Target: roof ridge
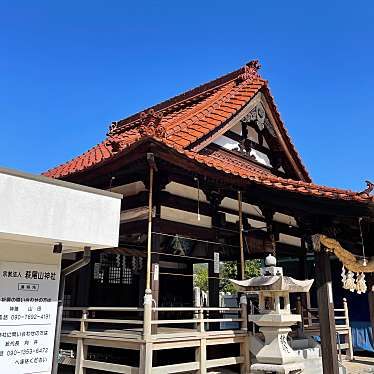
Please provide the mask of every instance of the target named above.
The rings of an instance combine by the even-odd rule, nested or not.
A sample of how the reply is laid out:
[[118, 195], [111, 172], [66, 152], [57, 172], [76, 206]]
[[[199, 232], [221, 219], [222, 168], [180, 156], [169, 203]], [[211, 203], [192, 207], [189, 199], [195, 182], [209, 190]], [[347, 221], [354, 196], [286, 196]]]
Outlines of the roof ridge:
[[196, 98], [232, 81], [238, 79], [246, 80], [253, 70], [257, 72], [257, 75], [261, 66], [257, 60], [250, 60], [247, 64], [236, 70], [205, 83], [159, 103], [136, 113], [130, 116], [115, 122], [116, 130], [120, 130], [121, 128], [138, 120], [142, 112], [147, 112], [151, 109], [155, 111], [165, 110], [183, 102]]

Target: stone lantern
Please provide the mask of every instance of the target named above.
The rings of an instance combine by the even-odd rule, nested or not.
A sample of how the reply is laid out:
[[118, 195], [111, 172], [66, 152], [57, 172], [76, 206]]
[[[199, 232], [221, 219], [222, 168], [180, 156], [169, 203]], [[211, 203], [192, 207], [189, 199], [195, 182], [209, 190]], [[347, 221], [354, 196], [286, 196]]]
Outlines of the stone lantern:
[[283, 268], [276, 266], [276, 260], [274, 256], [268, 255], [265, 261], [265, 267], [261, 269], [261, 275], [257, 277], [242, 281], [231, 280], [239, 291], [244, 292], [257, 293], [259, 297], [259, 309], [258, 314], [252, 314], [248, 316], [248, 320], [259, 326], [260, 330], [264, 337], [264, 342], [256, 336], [251, 336], [251, 350], [254, 355], [257, 362], [250, 366], [252, 371], [265, 373], [269, 372], [290, 373], [299, 373], [303, 371], [304, 365], [297, 352], [292, 349], [288, 342], [287, 336], [291, 330], [291, 326], [301, 321], [301, 315], [291, 313], [289, 295], [292, 293], [309, 292], [314, 280], [308, 280], [300, 281], [283, 275]]

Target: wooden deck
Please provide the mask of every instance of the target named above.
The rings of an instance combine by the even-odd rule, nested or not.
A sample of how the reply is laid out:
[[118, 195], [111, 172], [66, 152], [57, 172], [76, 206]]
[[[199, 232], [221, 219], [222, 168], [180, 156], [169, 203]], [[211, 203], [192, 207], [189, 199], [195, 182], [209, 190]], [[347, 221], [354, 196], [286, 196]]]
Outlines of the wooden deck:
[[[75, 374], [85, 374], [87, 369], [93, 369], [116, 373], [133, 374], [147, 374], [176, 373], [190, 371], [203, 374], [207, 373], [209, 369], [234, 365], [239, 365], [241, 373], [248, 373], [250, 364], [249, 349], [249, 341], [250, 337], [247, 324], [247, 304], [242, 304], [240, 308], [154, 308], [146, 303], [144, 308], [66, 308], [66, 314], [61, 335], [61, 343], [75, 347], [71, 357], [66, 356], [60, 359], [61, 365], [70, 365], [75, 366]], [[137, 363], [132, 362], [121, 364], [101, 361], [92, 354], [88, 354], [89, 350], [94, 351], [94, 347], [111, 348], [134, 351], [139, 358]], [[337, 349], [340, 359], [342, 358], [341, 350], [346, 350], [346, 357], [351, 360], [353, 355], [347, 306], [345, 301], [344, 308], [335, 310], [337, 335], [346, 337], [346, 341], [338, 345]], [[192, 349], [195, 353], [195, 361], [175, 363], [171, 365], [154, 366], [161, 363], [154, 361], [154, 352], [166, 350], [177, 350], [185, 348]], [[307, 335], [319, 335], [319, 319], [316, 307], [298, 311], [303, 315], [302, 334]], [[240, 353], [235, 356], [227, 356], [229, 351], [225, 347], [223, 355], [215, 358], [207, 357], [207, 347], [223, 345], [236, 344]], [[233, 330], [224, 330], [220, 329], [222, 322], [234, 322], [238, 323], [238, 328]]]
[[[246, 317], [247, 313], [246, 306], [239, 308], [153, 308], [145, 306], [145, 310], [137, 308], [108, 308], [67, 308], [66, 311], [73, 312], [82, 312], [82, 318], [68, 317], [64, 318], [65, 323], [61, 335], [61, 343], [76, 345], [76, 352], [73, 357], [65, 357], [60, 360], [61, 365], [75, 365], [75, 374], [84, 374], [86, 369], [94, 369], [117, 373], [132, 374], [145, 373], [149, 374], [174, 373], [189, 371], [195, 371], [204, 374], [208, 369], [233, 365], [240, 365], [242, 374], [249, 371], [249, 350], [247, 324]], [[123, 365], [89, 359], [87, 354], [89, 347], [104, 347], [139, 351], [139, 362], [138, 366]], [[195, 360], [191, 362], [183, 362], [170, 365], [155, 366], [152, 353], [156, 351], [189, 348], [195, 350]], [[207, 359], [207, 347], [236, 343], [240, 349], [240, 355], [211, 359]], [[143, 321], [132, 319], [108, 319], [93, 317], [98, 312], [111, 312], [135, 312], [138, 316], [141, 311], [145, 314]], [[172, 312], [193, 314], [195, 318], [175, 319], [164, 319], [151, 320], [152, 312]], [[216, 328], [222, 322], [239, 322], [239, 328], [235, 330], [207, 330], [208, 326]], [[237, 318], [227, 318], [223, 315], [217, 316], [217, 313], [239, 314]], [[115, 324], [135, 326], [120, 328], [111, 327]], [[79, 328], [73, 328], [74, 323], [79, 323]], [[211, 312], [212, 317], [208, 317]], [[183, 327], [187, 325], [192, 327]], [[138, 322], [142, 322], [141, 326]]]

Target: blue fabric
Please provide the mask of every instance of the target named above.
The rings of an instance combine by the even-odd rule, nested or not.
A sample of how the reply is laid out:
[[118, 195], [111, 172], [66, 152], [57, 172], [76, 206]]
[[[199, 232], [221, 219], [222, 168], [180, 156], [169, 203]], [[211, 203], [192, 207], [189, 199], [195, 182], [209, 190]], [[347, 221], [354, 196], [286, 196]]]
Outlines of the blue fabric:
[[352, 321], [350, 323], [352, 331], [352, 336], [353, 346], [354, 350], [358, 351], [363, 350], [371, 352], [374, 352], [374, 343], [372, 330], [370, 322]]
[[[354, 351], [363, 351], [374, 352], [374, 341], [370, 322], [354, 321], [350, 321], [350, 323], [352, 334], [352, 342]], [[320, 343], [320, 336], [312, 336], [316, 342]]]

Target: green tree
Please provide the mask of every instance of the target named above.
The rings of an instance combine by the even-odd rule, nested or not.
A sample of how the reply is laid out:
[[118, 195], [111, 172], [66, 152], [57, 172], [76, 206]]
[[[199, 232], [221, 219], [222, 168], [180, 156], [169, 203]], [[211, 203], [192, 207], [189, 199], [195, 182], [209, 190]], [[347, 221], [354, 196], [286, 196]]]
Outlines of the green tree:
[[[221, 280], [220, 283], [220, 290], [224, 292], [236, 293], [236, 289], [228, 279], [237, 279], [237, 262], [233, 261], [227, 261], [222, 264], [220, 275]], [[245, 279], [246, 279], [260, 275], [260, 267], [261, 265], [260, 260], [246, 260], [245, 263]]]
[[194, 287], [198, 287], [203, 291], [208, 291], [208, 268], [207, 264], [195, 264], [194, 266], [193, 281]]
[[[229, 280], [230, 279], [237, 279], [237, 262], [233, 261], [227, 261], [221, 263], [220, 268], [220, 290], [224, 292], [236, 293], [236, 290]], [[198, 287], [204, 291], [208, 291], [208, 268], [207, 264], [195, 264], [194, 267], [193, 282], [194, 280], [194, 287]], [[260, 265], [261, 265], [259, 260], [250, 260], [245, 262], [245, 279], [246, 279], [260, 275]]]

